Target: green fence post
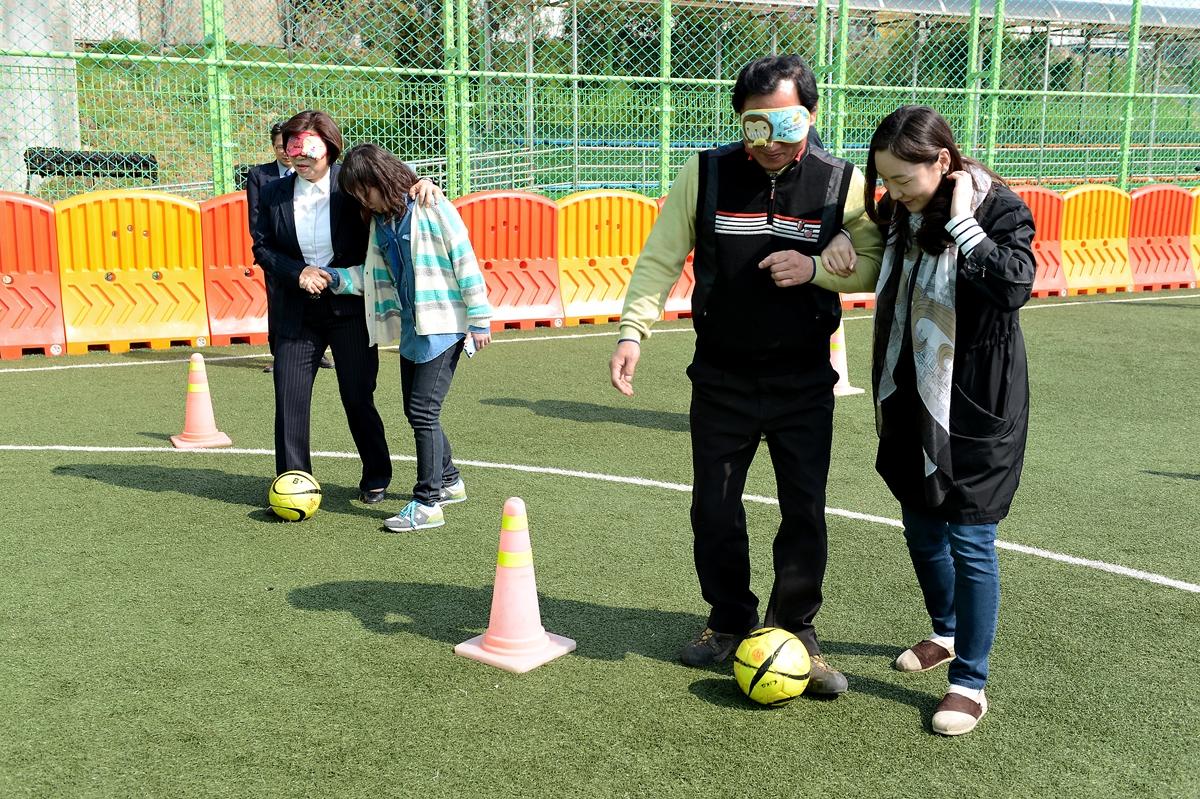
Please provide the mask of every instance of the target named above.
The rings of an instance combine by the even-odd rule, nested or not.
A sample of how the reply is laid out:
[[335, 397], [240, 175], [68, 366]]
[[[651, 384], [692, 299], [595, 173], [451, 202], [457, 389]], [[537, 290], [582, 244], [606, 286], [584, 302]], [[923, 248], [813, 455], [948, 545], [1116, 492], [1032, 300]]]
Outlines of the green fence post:
[[670, 81], [671, 75], [671, 55], [672, 7], [671, 0], [661, 0], [660, 11], [661, 20], [660, 35], [660, 76], [661, 80], [660, 95], [660, 127], [659, 196], [665, 195], [668, 190], [671, 178], [670, 147], [672, 101]]
[[1118, 184], [1122, 190], [1127, 190], [1129, 185], [1133, 118], [1135, 100], [1133, 95], [1136, 90], [1138, 44], [1142, 12], [1142, 0], [1133, 0], [1131, 10], [1131, 22], [1127, 54], [1126, 95], [1120, 157]]
[[979, 66], [980, 8], [982, 0], [972, 0], [969, 27], [968, 56], [968, 68], [966, 76], [967, 102], [966, 118], [967, 126], [966, 147], [969, 154], [977, 158], [979, 141], [979, 112], [981, 72]]
[[444, 93], [446, 126], [445, 130], [447, 195], [460, 196], [460, 174], [458, 144], [459, 140], [457, 94], [457, 80], [454, 73], [457, 61], [456, 43], [455, 42], [457, 29], [456, 18], [457, 0], [443, 0], [443, 24], [444, 46], [443, 60], [444, 78]]
[[572, 33], [571, 70], [572, 120], [571, 124], [572, 138], [572, 186], [578, 188], [580, 181], [580, 122], [579, 41], [578, 0], [571, 0], [571, 27]]
[[989, 74], [989, 88], [991, 92], [989, 99], [987, 136], [984, 162], [990, 168], [994, 169], [999, 117], [999, 95], [998, 91], [1000, 86], [1004, 32], [1005, 0], [995, 0], [991, 46], [992, 50]]
[[[829, 34], [828, 25], [828, 0], [818, 0], [815, 11], [816, 21], [816, 40], [814, 57], [812, 63], [817, 79], [819, 95], [822, 99], [818, 109], [822, 110], [829, 107], [830, 95], [828, 87], [830, 75], [830, 65], [828, 61]], [[821, 86], [827, 87], [822, 91]]]
[[231, 97], [228, 80], [226, 60], [226, 45], [223, 0], [203, 0], [202, 6], [205, 52], [206, 89], [209, 114], [209, 127], [214, 196], [234, 191], [233, 167], [231, 150], [233, 145], [229, 108]]
[[458, 101], [459, 105], [458, 122], [459, 185], [459, 195], [470, 193], [470, 112], [471, 108], [469, 80], [469, 5], [467, 0], [458, 0], [457, 7], [458, 26], [457, 47], [457, 67], [460, 72], [458, 79]]
[[834, 154], [839, 157], [845, 157], [844, 152], [846, 121], [845, 117], [848, 49], [849, 35], [848, 29], [849, 11], [849, 0], [839, 0], [838, 19], [838, 33], [835, 74], [835, 113], [833, 138], [834, 144]]

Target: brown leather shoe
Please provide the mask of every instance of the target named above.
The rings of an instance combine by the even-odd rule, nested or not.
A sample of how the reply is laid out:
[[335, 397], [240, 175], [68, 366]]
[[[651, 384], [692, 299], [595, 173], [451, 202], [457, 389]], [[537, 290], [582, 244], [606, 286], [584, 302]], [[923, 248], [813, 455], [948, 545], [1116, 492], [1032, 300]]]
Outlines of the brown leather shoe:
[[932, 720], [932, 728], [934, 732], [948, 736], [954, 736], [968, 733], [973, 730], [988, 708], [986, 697], [981, 690], [977, 702], [960, 694], [954, 693], [947, 693], [936, 708]]
[[924, 672], [953, 660], [956, 656], [952, 646], [948, 649], [930, 640], [923, 640], [906, 650], [897, 657], [893, 665], [897, 670], [909, 673]]

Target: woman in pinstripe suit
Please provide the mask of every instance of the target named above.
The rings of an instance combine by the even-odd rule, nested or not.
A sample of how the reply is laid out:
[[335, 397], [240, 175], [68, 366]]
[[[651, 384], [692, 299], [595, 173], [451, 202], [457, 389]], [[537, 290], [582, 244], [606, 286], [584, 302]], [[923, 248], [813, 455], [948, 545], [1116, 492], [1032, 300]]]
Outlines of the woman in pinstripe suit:
[[368, 233], [358, 201], [339, 189], [337, 160], [345, 145], [336, 123], [324, 112], [307, 110], [289, 119], [282, 128], [283, 140], [296, 174], [265, 185], [260, 193], [253, 236], [253, 252], [258, 263], [271, 274], [275, 288], [269, 308], [270, 326], [276, 339], [274, 380], [276, 473], [295, 469], [311, 473], [310, 428], [312, 389], [321, 356], [328, 345], [339, 365], [335, 372], [343, 408], [362, 463], [360, 498], [365, 504], [381, 503], [393, 473], [382, 420], [373, 400], [378, 370], [378, 348], [369, 342], [362, 298], [328, 292], [328, 274], [321, 269], [357, 266], [365, 261]]

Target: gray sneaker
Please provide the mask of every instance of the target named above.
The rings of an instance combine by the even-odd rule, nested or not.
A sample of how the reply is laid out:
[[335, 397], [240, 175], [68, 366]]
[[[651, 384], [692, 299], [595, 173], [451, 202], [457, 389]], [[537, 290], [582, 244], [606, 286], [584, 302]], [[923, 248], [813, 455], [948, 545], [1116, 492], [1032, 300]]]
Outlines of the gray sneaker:
[[460, 478], [451, 484], [440, 489], [438, 504], [441, 506], [463, 502], [467, 500], [467, 494], [463, 480]]
[[408, 503], [398, 514], [385, 520], [383, 524], [390, 532], [404, 532], [439, 527], [445, 524], [444, 513], [439, 505], [427, 506], [413, 500]]
[[694, 667], [707, 667], [723, 661], [730, 655], [743, 639], [742, 635], [721, 633], [707, 627], [685, 645], [680, 652], [680, 659], [684, 664]]
[[848, 691], [848, 681], [843, 674], [830, 666], [822, 655], [810, 655], [811, 670], [806, 693], [813, 695], [836, 696]]

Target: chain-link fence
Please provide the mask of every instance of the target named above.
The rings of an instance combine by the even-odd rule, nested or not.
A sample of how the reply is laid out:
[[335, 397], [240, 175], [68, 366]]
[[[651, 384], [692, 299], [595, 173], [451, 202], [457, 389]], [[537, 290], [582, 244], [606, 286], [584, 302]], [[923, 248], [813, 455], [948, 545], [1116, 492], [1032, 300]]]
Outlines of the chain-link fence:
[[97, 188], [156, 187], [199, 198], [236, 189], [244, 167], [271, 159], [269, 125], [307, 107], [328, 110], [340, 124], [349, 144], [377, 140], [456, 193], [489, 188], [527, 188], [558, 195], [581, 188], [612, 187], [660, 193], [690, 152], [738, 137], [728, 91], [742, 64], [765, 53], [799, 52], [812, 64], [822, 89], [816, 127], [829, 149], [860, 164], [877, 120], [902, 103], [933, 104], [949, 118], [964, 149], [1011, 179], [1060, 187], [1088, 181], [1133, 185], [1200, 178], [1200, 8], [1146, 4], [1117, 5], [1059, 0], [805, 0], [801, 2], [738, 2], [731, 0], [5, 0], [0, 32], [0, 97], [10, 120], [0, 128], [0, 189], [32, 193], [53, 200]]

